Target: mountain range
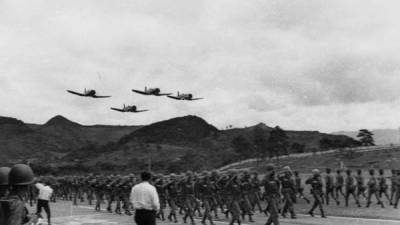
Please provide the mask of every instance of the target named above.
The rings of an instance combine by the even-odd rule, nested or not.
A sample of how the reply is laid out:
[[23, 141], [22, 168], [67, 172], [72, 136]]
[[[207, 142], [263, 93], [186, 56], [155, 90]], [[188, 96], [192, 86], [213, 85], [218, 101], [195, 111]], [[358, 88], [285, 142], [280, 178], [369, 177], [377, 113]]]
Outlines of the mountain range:
[[[116, 126], [104, 125], [84, 126], [59, 115], [50, 119], [44, 124], [30, 124], [14, 118], [6, 117], [0, 117], [0, 164], [10, 164], [26, 160], [32, 163], [36, 170], [42, 173], [70, 173], [82, 171], [90, 172], [111, 171], [128, 171], [144, 169], [151, 165], [153, 170], [162, 171], [179, 171], [189, 169], [196, 170], [216, 168], [239, 159], [232, 143], [234, 139], [240, 136], [247, 140], [250, 146], [254, 146], [254, 130], [262, 130], [266, 140], [273, 128], [261, 123], [251, 127], [220, 130], [199, 117], [190, 115], [171, 119], [142, 126]], [[287, 131], [289, 146], [303, 146], [299, 148], [289, 148], [289, 152], [308, 151], [314, 151], [319, 148], [319, 144], [322, 138], [328, 139], [336, 143], [353, 143], [353, 139], [343, 135], [324, 134], [317, 131]]]

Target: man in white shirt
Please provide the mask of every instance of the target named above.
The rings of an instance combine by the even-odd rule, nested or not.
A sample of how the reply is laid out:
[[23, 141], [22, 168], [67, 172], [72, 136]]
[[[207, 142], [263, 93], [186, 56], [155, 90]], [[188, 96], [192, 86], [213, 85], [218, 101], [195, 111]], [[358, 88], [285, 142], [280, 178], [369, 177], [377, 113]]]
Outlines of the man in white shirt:
[[131, 191], [130, 200], [132, 204], [135, 211], [135, 216], [134, 218], [137, 225], [156, 225], [156, 213], [160, 210], [160, 206], [158, 194], [155, 187], [148, 182], [151, 180], [151, 174], [148, 172], [143, 172], [141, 175], [142, 182], [134, 186]]
[[36, 183], [35, 186], [39, 191], [38, 199], [37, 204], [37, 210], [36, 215], [40, 218], [42, 218], [41, 213], [43, 207], [45, 211], [47, 216], [48, 222], [49, 225], [51, 224], [51, 219], [50, 221], [51, 215], [49, 204], [49, 201], [53, 193], [53, 189], [49, 186], [49, 182], [46, 180], [45, 179], [43, 183]]

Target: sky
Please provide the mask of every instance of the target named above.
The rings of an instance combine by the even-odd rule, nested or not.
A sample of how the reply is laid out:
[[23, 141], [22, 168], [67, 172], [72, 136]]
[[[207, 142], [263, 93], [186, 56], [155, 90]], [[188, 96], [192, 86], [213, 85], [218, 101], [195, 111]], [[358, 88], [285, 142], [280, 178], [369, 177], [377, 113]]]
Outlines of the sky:
[[[285, 129], [296, 130], [316, 130], [327, 132], [350, 130], [400, 127], [400, 15], [398, 11], [400, 2], [396, 0], [337, 0], [333, 1], [307, 0], [141, 0], [82, 0], [78, 1], [62, 0], [0, 0], [0, 115], [14, 117], [30, 123], [44, 123], [54, 115], [62, 115], [81, 124], [143, 125], [179, 116], [197, 115], [219, 128], [249, 126], [262, 122], [270, 126], [278, 125]], [[205, 98], [198, 101], [177, 101], [164, 97], [142, 96], [130, 91], [146, 87], [158, 87], [165, 92], [182, 92]], [[65, 90], [83, 91], [84, 88], [95, 89], [99, 94], [112, 95], [110, 99], [92, 99], [71, 95]], [[118, 113], [108, 108], [132, 105], [152, 111], [138, 114]]]

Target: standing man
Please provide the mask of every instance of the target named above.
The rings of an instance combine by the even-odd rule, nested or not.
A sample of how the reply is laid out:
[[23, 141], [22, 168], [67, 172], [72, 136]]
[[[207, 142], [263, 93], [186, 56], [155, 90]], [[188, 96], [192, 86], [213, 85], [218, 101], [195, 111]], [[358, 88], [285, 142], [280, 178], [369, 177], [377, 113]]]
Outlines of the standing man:
[[38, 218], [42, 218], [41, 212], [42, 210], [43, 207], [45, 211], [47, 216], [48, 222], [49, 225], [51, 224], [51, 214], [49, 204], [50, 199], [53, 193], [53, 189], [49, 186], [49, 182], [46, 178], [42, 183], [39, 182], [35, 184], [35, 186], [39, 191], [38, 199], [37, 203], [37, 207], [36, 216], [37, 214]]
[[135, 213], [134, 219], [137, 225], [156, 225], [156, 213], [160, 210], [160, 206], [158, 194], [155, 187], [148, 182], [151, 180], [151, 174], [148, 172], [142, 172], [141, 177], [142, 182], [136, 185], [132, 189], [130, 199], [134, 209]]

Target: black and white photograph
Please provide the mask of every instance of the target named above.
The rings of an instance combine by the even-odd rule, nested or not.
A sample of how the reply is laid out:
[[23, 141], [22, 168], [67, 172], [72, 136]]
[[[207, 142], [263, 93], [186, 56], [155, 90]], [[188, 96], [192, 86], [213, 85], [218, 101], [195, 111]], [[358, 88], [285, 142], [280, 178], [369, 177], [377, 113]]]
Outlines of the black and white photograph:
[[0, 0], [0, 225], [297, 225], [400, 225], [400, 0], [114, 0]]

